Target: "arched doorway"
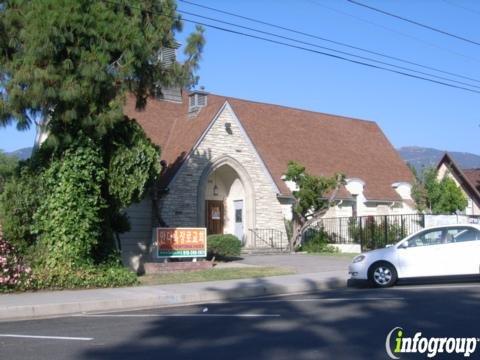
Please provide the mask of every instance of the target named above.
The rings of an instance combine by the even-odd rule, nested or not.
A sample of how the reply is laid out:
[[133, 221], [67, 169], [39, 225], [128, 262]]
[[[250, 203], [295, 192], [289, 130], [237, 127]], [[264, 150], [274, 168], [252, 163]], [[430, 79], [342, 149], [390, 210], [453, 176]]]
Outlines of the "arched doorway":
[[198, 188], [197, 210], [198, 226], [206, 226], [208, 234], [234, 234], [241, 240], [243, 244], [248, 246], [249, 240], [249, 229], [254, 228], [255, 210], [255, 200], [253, 186], [250, 177], [242, 165], [237, 161], [230, 157], [223, 157], [213, 162], [203, 171]]

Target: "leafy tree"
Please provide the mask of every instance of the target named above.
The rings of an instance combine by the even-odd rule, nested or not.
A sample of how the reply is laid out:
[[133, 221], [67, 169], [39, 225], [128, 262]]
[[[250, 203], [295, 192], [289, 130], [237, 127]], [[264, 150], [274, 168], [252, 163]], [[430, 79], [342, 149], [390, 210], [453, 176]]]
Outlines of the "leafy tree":
[[465, 209], [468, 203], [466, 198], [461, 189], [456, 184], [454, 180], [447, 176], [440, 180], [438, 180], [438, 174], [435, 168], [426, 169], [421, 180], [418, 176], [412, 188], [412, 196], [415, 201], [417, 209], [420, 211], [427, 211], [434, 214], [451, 214]]
[[340, 185], [344, 184], [345, 175], [337, 174], [332, 177], [315, 176], [307, 173], [305, 167], [295, 161], [290, 161], [285, 176], [285, 180], [294, 182], [297, 186], [297, 190], [293, 191], [295, 202], [293, 206], [293, 215], [294, 224], [293, 237], [291, 241], [292, 248], [297, 247], [301, 242], [303, 233], [310, 225], [318, 220], [323, 215], [333, 203]]
[[465, 210], [468, 204], [468, 202], [465, 196], [461, 190], [451, 178], [445, 177], [440, 181], [439, 186], [439, 196], [433, 202], [432, 208], [432, 212], [436, 214], [440, 214], [444, 213], [451, 214], [456, 212]]
[[[44, 182], [47, 186], [41, 206], [34, 204], [27, 210], [22, 204], [13, 215], [17, 224], [22, 224], [22, 232], [15, 235], [28, 237], [29, 228], [34, 228], [47, 249], [74, 243], [70, 228], [76, 217], [85, 234], [76, 239], [82, 242], [63, 254], [73, 257], [88, 257], [91, 249], [99, 260], [106, 259], [112, 251], [115, 235], [129, 228], [121, 210], [142, 197], [149, 185], [154, 182], [159, 172], [159, 149], [147, 139], [142, 129], [122, 113], [127, 92], [135, 97], [137, 109], [145, 107], [149, 97], [157, 93], [159, 88], [175, 85], [189, 87], [197, 83], [196, 72], [204, 44], [203, 29], [199, 27], [186, 41], [184, 63], [167, 64], [159, 59], [162, 49], [176, 47], [175, 34], [183, 28], [174, 0], [9, 0], [0, 2], [0, 125], [15, 123], [19, 130], [28, 129], [31, 125], [40, 126], [48, 135], [47, 140], [28, 163], [30, 180], [20, 175], [18, 184]], [[21, 204], [26, 203], [20, 193], [24, 187], [12, 184], [4, 202], [14, 198]], [[93, 217], [98, 217], [99, 223], [95, 223]], [[30, 224], [24, 224], [28, 217]]]

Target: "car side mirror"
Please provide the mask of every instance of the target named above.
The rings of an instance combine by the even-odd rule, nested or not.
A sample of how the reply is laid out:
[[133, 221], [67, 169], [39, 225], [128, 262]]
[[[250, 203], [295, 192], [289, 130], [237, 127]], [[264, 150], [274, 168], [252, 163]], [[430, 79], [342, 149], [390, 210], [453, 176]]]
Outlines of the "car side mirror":
[[409, 243], [405, 242], [401, 244], [397, 247], [400, 249], [406, 249], [408, 248], [408, 244]]

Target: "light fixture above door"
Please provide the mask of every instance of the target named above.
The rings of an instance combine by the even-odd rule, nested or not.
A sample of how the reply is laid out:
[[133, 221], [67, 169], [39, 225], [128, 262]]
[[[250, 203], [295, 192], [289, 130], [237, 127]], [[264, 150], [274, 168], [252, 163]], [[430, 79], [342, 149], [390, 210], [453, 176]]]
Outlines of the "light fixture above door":
[[214, 181], [213, 194], [214, 196], [218, 196], [218, 192], [219, 194], [218, 190], [219, 190], [217, 185], [216, 182], [216, 172], [214, 172]]

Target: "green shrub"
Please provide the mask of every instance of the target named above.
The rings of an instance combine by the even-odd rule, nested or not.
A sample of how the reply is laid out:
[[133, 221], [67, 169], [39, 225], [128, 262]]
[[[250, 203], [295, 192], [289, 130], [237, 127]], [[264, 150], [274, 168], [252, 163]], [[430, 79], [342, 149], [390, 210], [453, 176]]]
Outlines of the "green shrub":
[[86, 288], [120, 287], [136, 285], [138, 282], [136, 273], [120, 265], [111, 264], [91, 265], [86, 265], [79, 267], [72, 268], [67, 265], [63, 264], [52, 268], [46, 267], [37, 267], [33, 269], [33, 280], [31, 288], [35, 290], [48, 289], [63, 289]]
[[34, 217], [35, 224], [34, 229], [38, 235], [40, 247], [46, 249], [42, 252], [45, 267], [53, 268], [63, 264], [75, 266], [91, 265], [93, 263], [92, 250], [99, 240], [102, 233], [101, 229], [102, 221], [101, 212], [105, 205], [101, 193], [101, 186], [105, 176], [102, 164], [101, 154], [92, 141], [81, 137], [71, 148], [66, 151], [62, 159], [53, 161], [42, 177], [46, 190], [46, 195]]
[[44, 198], [44, 194], [41, 177], [24, 167], [18, 175], [11, 178], [5, 183], [3, 192], [0, 196], [0, 221], [2, 224], [4, 236], [21, 254], [26, 253], [27, 248], [35, 243], [36, 237], [32, 230], [33, 221], [33, 217], [40, 204], [41, 200]]
[[15, 157], [9, 156], [5, 154], [4, 154], [2, 150], [0, 150], [0, 194], [2, 193], [4, 184], [13, 176], [18, 165], [18, 159]]
[[116, 139], [111, 147], [107, 149], [107, 157], [109, 160], [106, 176], [111, 205], [120, 210], [124, 209], [134, 202], [139, 202], [149, 187], [158, 177], [160, 173], [160, 149], [149, 140], [141, 127], [134, 121], [127, 120], [118, 123], [109, 136]]
[[305, 251], [311, 253], [335, 253], [339, 252], [339, 249], [329, 243], [331, 240], [328, 233], [323, 230], [318, 230], [302, 243], [300, 250]]
[[349, 234], [351, 238], [353, 238], [356, 243], [360, 243], [362, 246], [362, 251], [371, 250], [385, 247], [386, 245], [395, 243], [407, 235], [406, 229], [399, 224], [394, 222], [389, 223], [384, 217], [381, 221], [376, 221], [375, 217], [369, 217], [364, 220], [351, 219], [349, 223]]
[[207, 252], [209, 258], [215, 257], [224, 258], [238, 257], [241, 253], [241, 242], [236, 236], [229, 234], [222, 235], [221, 233], [217, 235], [209, 235], [207, 239]]

